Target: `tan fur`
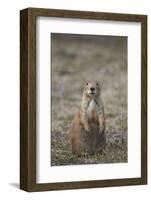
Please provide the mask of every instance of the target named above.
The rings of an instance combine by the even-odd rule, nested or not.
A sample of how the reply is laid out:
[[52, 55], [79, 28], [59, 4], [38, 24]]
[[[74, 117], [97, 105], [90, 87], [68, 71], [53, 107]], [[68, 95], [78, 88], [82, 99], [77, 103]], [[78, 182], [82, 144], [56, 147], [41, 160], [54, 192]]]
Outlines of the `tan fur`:
[[80, 111], [76, 113], [71, 125], [71, 127], [69, 131], [70, 141], [73, 153], [78, 153], [87, 152], [92, 153], [100, 151], [105, 147], [105, 125], [104, 108], [100, 95], [101, 91], [100, 87], [98, 83], [94, 81], [90, 81], [85, 84], [82, 99], [80, 110]]

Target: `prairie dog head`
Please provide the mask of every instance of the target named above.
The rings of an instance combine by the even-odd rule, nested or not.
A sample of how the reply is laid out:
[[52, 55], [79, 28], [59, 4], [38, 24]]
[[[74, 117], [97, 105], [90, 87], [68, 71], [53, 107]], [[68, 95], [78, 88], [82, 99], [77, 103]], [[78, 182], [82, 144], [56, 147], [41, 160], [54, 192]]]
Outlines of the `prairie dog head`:
[[88, 81], [85, 83], [84, 90], [84, 95], [85, 95], [90, 98], [98, 97], [100, 94], [100, 87], [97, 81]]

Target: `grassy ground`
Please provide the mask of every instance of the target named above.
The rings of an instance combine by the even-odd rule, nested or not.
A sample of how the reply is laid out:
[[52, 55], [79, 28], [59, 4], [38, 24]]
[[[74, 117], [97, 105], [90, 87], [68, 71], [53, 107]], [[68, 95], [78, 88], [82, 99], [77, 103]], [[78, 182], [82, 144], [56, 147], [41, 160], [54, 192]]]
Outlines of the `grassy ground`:
[[[72, 35], [52, 34], [52, 115], [51, 122], [52, 120], [51, 135], [51, 165], [66, 165], [77, 164], [100, 163], [110, 163], [127, 162], [127, 42], [126, 37], [119, 37], [91, 36], [84, 37]], [[72, 154], [68, 137], [68, 130], [75, 113], [79, 109], [83, 90], [83, 85], [86, 81], [93, 79], [97, 80], [101, 83], [102, 89], [102, 98], [104, 103], [106, 123], [106, 129], [107, 145], [104, 154], [98, 154], [76, 157], [78, 156]]]

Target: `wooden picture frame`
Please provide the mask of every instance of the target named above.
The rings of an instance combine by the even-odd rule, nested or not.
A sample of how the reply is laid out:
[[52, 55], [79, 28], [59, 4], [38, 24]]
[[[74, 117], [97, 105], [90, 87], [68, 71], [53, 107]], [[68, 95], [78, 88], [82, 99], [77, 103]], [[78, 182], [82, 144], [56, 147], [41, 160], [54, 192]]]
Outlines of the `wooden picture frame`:
[[[97, 12], [62, 10], [47, 9], [35, 8], [28, 8], [20, 11], [20, 17], [20, 188], [23, 190], [32, 192], [33, 191], [60, 190], [69, 189], [92, 188], [115, 186], [136, 185], [147, 184], [147, 16], [145, 15], [126, 14], [110, 13]], [[134, 22], [141, 22], [141, 177], [127, 178], [121, 179], [99, 180], [80, 181], [72, 182], [44, 183], [36, 183], [36, 20], [38, 16], [50, 17], [54, 17], [78, 19], [101, 20], [107, 21]]]

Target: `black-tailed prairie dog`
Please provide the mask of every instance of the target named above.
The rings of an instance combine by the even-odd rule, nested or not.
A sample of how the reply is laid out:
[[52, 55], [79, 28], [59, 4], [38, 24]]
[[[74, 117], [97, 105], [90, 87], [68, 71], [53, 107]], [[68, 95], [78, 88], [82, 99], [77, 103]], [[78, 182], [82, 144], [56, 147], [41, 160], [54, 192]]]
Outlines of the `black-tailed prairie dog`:
[[106, 140], [105, 133], [105, 125], [104, 108], [103, 103], [101, 97], [101, 89], [99, 83], [95, 81], [89, 81], [85, 83], [83, 93], [80, 110], [75, 115], [70, 128], [69, 132], [70, 140], [72, 151], [73, 153], [77, 153], [79, 154], [88, 152], [89, 153], [101, 152], [105, 147]]

